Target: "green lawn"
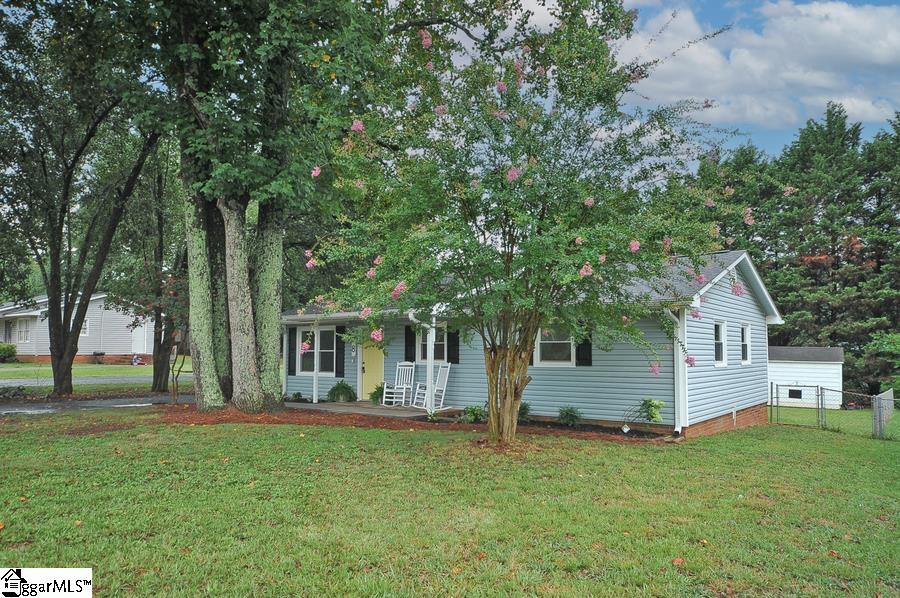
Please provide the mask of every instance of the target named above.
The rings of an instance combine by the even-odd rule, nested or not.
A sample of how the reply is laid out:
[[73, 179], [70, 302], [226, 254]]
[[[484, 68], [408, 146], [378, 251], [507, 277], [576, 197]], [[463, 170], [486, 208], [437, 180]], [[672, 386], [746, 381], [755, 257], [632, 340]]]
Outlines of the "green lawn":
[[[128, 376], [152, 376], [152, 365], [139, 366], [90, 364], [76, 363], [73, 367], [73, 377]], [[52, 372], [50, 364], [24, 363], [5, 363], [0, 365], [0, 379], [25, 378], [32, 378], [39, 382], [44, 380], [52, 382]], [[188, 356], [183, 371], [191, 371], [191, 361]]]
[[[92, 566], [96, 590], [106, 594], [164, 595], [176, 588], [181, 595], [464, 595], [541, 594], [564, 595], [712, 595], [716, 593], [898, 595], [900, 588], [900, 443], [788, 426], [757, 428], [671, 445], [630, 445], [547, 437], [526, 437], [525, 448], [502, 454], [473, 445], [474, 434], [259, 425], [182, 426], [157, 424], [153, 409], [88, 412], [9, 418], [0, 423], [0, 501], [0, 562], [13, 566]], [[93, 432], [95, 425], [137, 427]]]
[[[868, 437], [872, 435], [872, 421], [873, 415], [871, 409], [857, 410], [835, 410], [827, 409], [825, 413], [825, 424], [828, 429]], [[779, 407], [778, 422], [789, 424], [811, 426], [817, 425], [816, 414], [816, 409], [810, 408], [788, 407]], [[900, 439], [900, 412], [896, 412], [887, 426], [887, 434], [894, 439]], [[770, 419], [774, 418], [770, 407]]]

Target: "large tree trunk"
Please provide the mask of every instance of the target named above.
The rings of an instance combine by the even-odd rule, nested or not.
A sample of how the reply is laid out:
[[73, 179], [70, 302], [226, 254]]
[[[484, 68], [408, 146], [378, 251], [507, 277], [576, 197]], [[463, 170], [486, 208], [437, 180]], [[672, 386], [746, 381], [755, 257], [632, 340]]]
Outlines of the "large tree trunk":
[[488, 428], [490, 439], [504, 444], [514, 441], [517, 428], [519, 409], [525, 388], [531, 379], [528, 374], [529, 350], [518, 347], [489, 347], [485, 346], [485, 364], [488, 382]]
[[212, 282], [208, 255], [204, 213], [206, 207], [203, 199], [186, 202], [185, 207], [188, 260], [189, 291], [190, 295], [189, 312], [192, 364], [193, 364], [195, 398], [198, 409], [207, 410], [223, 407], [225, 402], [217, 372], [214, 345], [214, 324]]
[[64, 350], [59, 354], [51, 350], [51, 365], [53, 376], [53, 383], [54, 387], [51, 396], [56, 398], [71, 395], [73, 391], [72, 367], [74, 361], [75, 353]]
[[253, 273], [253, 281], [257, 352], [262, 389], [268, 406], [278, 406], [282, 403], [281, 380], [280, 349], [283, 259], [283, 239], [284, 233], [282, 212], [273, 203], [265, 203], [259, 207], [258, 230]]
[[224, 220], [225, 242], [225, 261], [230, 329], [233, 384], [232, 402], [239, 409], [246, 412], [259, 412], [266, 408], [266, 401], [262, 390], [257, 352], [257, 343], [253, 294], [251, 287], [249, 251], [246, 230], [246, 205], [240, 201], [220, 198], [217, 204]]
[[212, 333], [215, 366], [221, 391], [225, 401], [231, 402], [233, 394], [233, 375], [231, 351], [231, 341], [225, 261], [225, 242], [224, 221], [216, 205], [211, 202], [204, 202], [205, 212], [206, 249], [211, 279], [211, 300], [213, 328]]

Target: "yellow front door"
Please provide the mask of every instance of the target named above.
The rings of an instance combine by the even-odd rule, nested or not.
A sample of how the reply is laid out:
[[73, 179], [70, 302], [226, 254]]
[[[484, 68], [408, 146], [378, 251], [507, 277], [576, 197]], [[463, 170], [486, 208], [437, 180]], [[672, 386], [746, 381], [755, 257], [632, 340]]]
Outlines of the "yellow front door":
[[384, 355], [379, 347], [369, 346], [364, 346], [362, 354], [362, 389], [363, 395], [358, 399], [363, 400], [367, 400], [370, 394], [384, 379]]

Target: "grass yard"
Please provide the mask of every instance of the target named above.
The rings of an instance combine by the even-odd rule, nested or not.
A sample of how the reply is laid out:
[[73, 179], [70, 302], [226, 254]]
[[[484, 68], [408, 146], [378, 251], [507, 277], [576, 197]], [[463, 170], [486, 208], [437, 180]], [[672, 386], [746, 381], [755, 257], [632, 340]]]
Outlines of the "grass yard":
[[[152, 376], [152, 365], [148, 364], [144, 366], [92, 364], [76, 363], [73, 367], [73, 377], [140, 376]], [[0, 379], [33, 378], [38, 382], [48, 381], [52, 384], [52, 372], [50, 364], [28, 363], [2, 363], [0, 367]], [[191, 361], [188, 356], [183, 371], [191, 371]]]
[[[836, 410], [829, 409], [825, 410], [826, 426], [830, 430], [870, 437], [873, 431], [873, 414], [871, 409], [853, 410]], [[777, 416], [780, 423], [809, 426], [816, 426], [817, 410], [813, 408], [791, 407], [780, 407]], [[888, 437], [900, 441], [900, 412], [895, 412], [887, 427]], [[773, 417], [773, 411], [770, 407], [770, 421]]]
[[675, 444], [623, 444], [552, 437], [524, 437], [523, 446], [504, 454], [478, 446], [470, 433], [237, 424], [211, 426], [163, 425], [153, 409], [13, 417], [0, 420], [0, 445], [5, 465], [0, 471], [0, 562], [13, 566], [92, 566], [95, 588], [102, 595], [132, 594], [239, 595], [632, 595], [697, 595], [723, 593], [887, 596], [900, 594], [900, 443], [790, 426], [768, 426]]

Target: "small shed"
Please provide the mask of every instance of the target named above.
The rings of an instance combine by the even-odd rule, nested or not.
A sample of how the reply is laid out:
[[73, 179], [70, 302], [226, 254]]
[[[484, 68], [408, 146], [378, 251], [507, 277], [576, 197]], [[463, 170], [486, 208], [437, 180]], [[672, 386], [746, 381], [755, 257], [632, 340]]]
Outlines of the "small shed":
[[[843, 349], [838, 347], [768, 346], [768, 374], [770, 383], [778, 388], [779, 404], [785, 406], [796, 406], [815, 407], [818, 388], [840, 391], [843, 383], [842, 368], [844, 360]], [[841, 392], [827, 392], [823, 394], [826, 408], [838, 410], [841, 406]]]

